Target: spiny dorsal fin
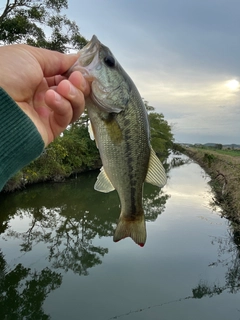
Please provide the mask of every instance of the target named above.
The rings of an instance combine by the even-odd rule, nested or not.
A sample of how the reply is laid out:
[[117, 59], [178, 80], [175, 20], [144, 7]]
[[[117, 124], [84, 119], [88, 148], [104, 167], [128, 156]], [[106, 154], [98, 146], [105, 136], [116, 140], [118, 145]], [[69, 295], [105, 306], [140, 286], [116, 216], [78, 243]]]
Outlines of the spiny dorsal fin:
[[147, 174], [146, 179], [145, 181], [151, 184], [155, 185], [159, 187], [163, 187], [166, 184], [167, 180], [167, 179], [164, 167], [152, 148], [151, 146], [150, 158], [149, 161], [149, 165]]
[[98, 175], [97, 180], [94, 186], [94, 189], [101, 192], [107, 193], [112, 191], [115, 190], [115, 189], [112, 184], [107, 175], [103, 167], [100, 170], [100, 174]]

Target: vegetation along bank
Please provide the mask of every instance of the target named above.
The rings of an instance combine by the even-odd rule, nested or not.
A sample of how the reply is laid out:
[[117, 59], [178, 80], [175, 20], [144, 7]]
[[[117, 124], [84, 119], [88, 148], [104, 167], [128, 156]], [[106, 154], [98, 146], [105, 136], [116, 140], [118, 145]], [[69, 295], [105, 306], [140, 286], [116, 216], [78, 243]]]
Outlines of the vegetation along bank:
[[216, 204], [220, 205], [223, 210], [222, 213], [225, 217], [233, 222], [240, 224], [240, 155], [240, 150], [222, 150], [207, 148], [198, 148], [192, 147], [190, 148], [184, 148], [183, 152], [191, 158], [195, 160], [211, 177], [211, 181], [210, 183], [215, 193], [216, 197]]

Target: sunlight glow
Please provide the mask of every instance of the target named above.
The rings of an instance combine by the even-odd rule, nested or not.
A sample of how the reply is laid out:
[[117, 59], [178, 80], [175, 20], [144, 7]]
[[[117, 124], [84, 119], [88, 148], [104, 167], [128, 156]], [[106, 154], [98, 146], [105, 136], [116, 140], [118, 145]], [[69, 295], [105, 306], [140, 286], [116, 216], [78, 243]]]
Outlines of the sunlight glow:
[[227, 86], [229, 90], [235, 91], [239, 89], [240, 87], [239, 81], [235, 79], [231, 79], [233, 80], [229, 80], [226, 82], [226, 86]]

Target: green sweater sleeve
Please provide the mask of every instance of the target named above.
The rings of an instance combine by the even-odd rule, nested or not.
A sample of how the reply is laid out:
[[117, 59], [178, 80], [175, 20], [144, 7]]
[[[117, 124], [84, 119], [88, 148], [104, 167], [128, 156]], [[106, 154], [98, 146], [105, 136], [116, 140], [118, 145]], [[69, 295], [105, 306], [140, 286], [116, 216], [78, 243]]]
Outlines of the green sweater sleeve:
[[19, 171], [23, 167], [29, 163], [41, 154], [44, 148], [44, 143], [36, 127], [29, 117], [24, 113], [10, 96], [0, 87], [0, 190], [1, 190], [10, 177]]

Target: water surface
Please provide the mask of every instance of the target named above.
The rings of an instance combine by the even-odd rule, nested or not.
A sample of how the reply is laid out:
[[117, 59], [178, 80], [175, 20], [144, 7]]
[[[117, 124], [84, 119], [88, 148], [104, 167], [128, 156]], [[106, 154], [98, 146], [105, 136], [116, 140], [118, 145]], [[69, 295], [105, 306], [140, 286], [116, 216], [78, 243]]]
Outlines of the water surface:
[[93, 186], [98, 172], [84, 174], [75, 179], [62, 183], [36, 185], [18, 193], [0, 196], [0, 239], [1, 243], [0, 260], [0, 319], [87, 319], [107, 320], [112, 319], [196, 319], [227, 320], [240, 319], [240, 300], [239, 235], [226, 220], [220, 217], [220, 210], [211, 206], [213, 195], [208, 184], [209, 179], [198, 165], [188, 161], [183, 165], [175, 166], [188, 158], [182, 156], [181, 160], [174, 158], [175, 167], [170, 170], [167, 185], [161, 190], [149, 185], [145, 185], [144, 198], [148, 236], [146, 244], [142, 249], [129, 238], [116, 243], [111, 240], [120, 211], [118, 197], [116, 192], [105, 194], [94, 191]]

